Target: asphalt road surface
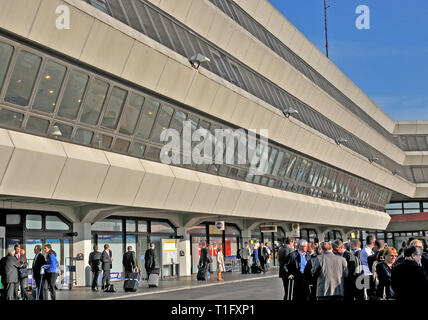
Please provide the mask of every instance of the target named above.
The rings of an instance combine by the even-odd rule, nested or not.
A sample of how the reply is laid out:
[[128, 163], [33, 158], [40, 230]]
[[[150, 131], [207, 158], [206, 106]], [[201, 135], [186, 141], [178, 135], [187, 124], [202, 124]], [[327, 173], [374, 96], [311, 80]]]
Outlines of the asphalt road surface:
[[284, 290], [282, 284], [282, 280], [277, 276], [273, 278], [259, 279], [228, 284], [226, 283], [220, 285], [188, 289], [164, 293], [138, 296], [133, 297], [129, 296], [126, 300], [211, 300], [281, 300], [284, 295]]

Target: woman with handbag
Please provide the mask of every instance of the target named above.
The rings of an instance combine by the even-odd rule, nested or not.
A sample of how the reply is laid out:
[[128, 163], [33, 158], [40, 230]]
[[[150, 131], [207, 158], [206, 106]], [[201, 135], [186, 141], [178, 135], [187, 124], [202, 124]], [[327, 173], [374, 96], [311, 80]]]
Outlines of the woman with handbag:
[[224, 281], [224, 279], [222, 279], [221, 274], [223, 272], [225, 272], [224, 257], [223, 253], [222, 252], [222, 248], [220, 247], [218, 247], [217, 252], [217, 257], [216, 255], [217, 261], [218, 281]]
[[50, 291], [52, 300], [56, 300], [56, 285], [55, 287], [57, 276], [57, 271], [58, 265], [55, 251], [52, 250], [52, 246], [49, 244], [44, 244], [44, 251], [46, 254], [46, 263], [43, 267], [45, 270], [43, 278], [43, 296], [47, 301], [48, 294], [48, 290]]

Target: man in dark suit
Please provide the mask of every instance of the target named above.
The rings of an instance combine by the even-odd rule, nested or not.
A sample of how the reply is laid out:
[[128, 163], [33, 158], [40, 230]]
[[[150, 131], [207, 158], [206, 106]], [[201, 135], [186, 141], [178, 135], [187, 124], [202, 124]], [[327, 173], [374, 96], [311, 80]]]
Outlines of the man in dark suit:
[[155, 268], [155, 253], [154, 248], [155, 250], [155, 245], [154, 243], [150, 243], [150, 248], [146, 250], [145, 255], [145, 267], [147, 274], [147, 276], [150, 276], [151, 271]]
[[306, 279], [304, 275], [304, 270], [307, 263], [310, 259], [310, 255], [307, 252], [308, 244], [306, 240], [300, 238], [298, 246], [298, 250], [291, 252], [286, 258], [285, 264], [287, 279], [290, 280], [294, 280], [293, 300], [302, 301], [306, 301], [309, 295], [308, 290], [308, 285]]
[[14, 255], [15, 255], [15, 249], [8, 249], [8, 254], [5, 262], [6, 288], [7, 293], [6, 296], [6, 300], [13, 300], [17, 299], [18, 290], [19, 282], [18, 273], [18, 269], [22, 266]]
[[1, 292], [1, 299], [4, 300], [6, 299], [6, 286], [7, 288], [6, 281], [6, 275], [5, 266], [7, 258], [7, 256], [6, 256], [0, 259], [0, 273], [2, 289]]
[[95, 250], [89, 254], [89, 264], [91, 268], [93, 275], [92, 287], [92, 291], [98, 291], [98, 280], [101, 270], [101, 252], [98, 251], [98, 246], [94, 245], [93, 249]]
[[102, 281], [102, 290], [110, 286], [110, 272], [112, 268], [112, 261], [113, 263], [112, 253], [109, 245], [105, 243], [104, 247], [104, 251], [102, 253], [101, 258], [103, 274]]
[[284, 245], [279, 249], [278, 254], [278, 258], [280, 266], [279, 267], [279, 277], [282, 278], [284, 289], [285, 294], [284, 295], [284, 299], [285, 301], [287, 297], [288, 283], [287, 274], [286, 270], [287, 270], [285, 265], [287, 256], [294, 250], [294, 246], [295, 240], [294, 238], [290, 236], [286, 238], [285, 247]]
[[354, 296], [356, 276], [355, 277], [356, 271], [356, 262], [355, 257], [353, 253], [345, 249], [342, 241], [338, 239], [332, 243], [333, 251], [336, 255], [345, 258], [347, 263], [348, 273], [347, 277], [345, 277], [344, 282], [344, 299], [348, 301], [349, 300], [353, 300]]
[[132, 246], [128, 246], [128, 250], [123, 256], [122, 264], [123, 264], [125, 271], [125, 278], [129, 278], [129, 274], [135, 272], [138, 266], [135, 252], [133, 250]]
[[41, 270], [42, 266], [46, 264], [46, 262], [45, 258], [41, 252], [42, 249], [40, 245], [36, 245], [34, 248], [34, 254], [35, 254], [32, 266], [32, 272], [34, 281], [35, 279], [37, 290], [39, 293], [39, 299], [43, 299], [43, 291], [39, 289], [41, 289]]
[[258, 253], [258, 257], [260, 261], [261, 266], [263, 273], [266, 273], [267, 269], [268, 254], [267, 249], [263, 242], [261, 242], [260, 247]]

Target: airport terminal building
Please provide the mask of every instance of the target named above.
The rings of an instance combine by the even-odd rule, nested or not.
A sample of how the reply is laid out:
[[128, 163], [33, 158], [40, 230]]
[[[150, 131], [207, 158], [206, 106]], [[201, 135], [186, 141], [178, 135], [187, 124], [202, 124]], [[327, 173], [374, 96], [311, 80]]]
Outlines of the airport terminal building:
[[[212, 256], [218, 246], [223, 246], [228, 268], [235, 268], [236, 252], [244, 241], [277, 243], [290, 234], [309, 239], [360, 238], [368, 229], [394, 241], [399, 241], [402, 233], [427, 237], [428, 227], [420, 224], [428, 195], [427, 122], [394, 122], [280, 13], [266, 0], [2, 0], [0, 14], [0, 253], [17, 242], [27, 249], [27, 257], [31, 259], [34, 244], [51, 243], [56, 251], [65, 278], [72, 276], [79, 286], [90, 284], [87, 261], [93, 245], [110, 243], [113, 253], [113, 279], [123, 279], [122, 256], [129, 244], [133, 246], [142, 265], [147, 244], [154, 241], [162, 276], [186, 276], [195, 273], [202, 242], [209, 242]], [[248, 164], [202, 163], [164, 164], [161, 151], [165, 144], [160, 138], [163, 131], [171, 127], [184, 135], [183, 121], [190, 123], [192, 132], [202, 127], [213, 133], [220, 128], [248, 132], [256, 129], [258, 143], [263, 139], [262, 129], [268, 129], [268, 142], [263, 149], [269, 156], [264, 175], [255, 175]], [[82, 252], [85, 261], [69, 261]], [[188, 62], [198, 54], [207, 60]], [[255, 148], [247, 155], [261, 153], [260, 148]], [[75, 274], [65, 267], [76, 264]]]

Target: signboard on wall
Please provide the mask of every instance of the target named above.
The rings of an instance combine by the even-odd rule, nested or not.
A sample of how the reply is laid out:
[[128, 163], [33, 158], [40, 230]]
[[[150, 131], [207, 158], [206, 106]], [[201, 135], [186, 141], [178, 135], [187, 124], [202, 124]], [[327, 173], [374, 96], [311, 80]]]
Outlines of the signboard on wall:
[[223, 221], [216, 221], [215, 224], [216, 229], [219, 230], [224, 230], [225, 228], [225, 222]]
[[221, 230], [217, 229], [215, 225], [209, 225], [209, 234], [212, 235], [219, 234], [223, 234], [223, 230]]
[[178, 247], [179, 247], [178, 239], [161, 239], [162, 260], [162, 264], [165, 265], [174, 264], [178, 264], [179, 255], [179, 251]]
[[263, 225], [261, 226], [260, 227], [260, 231], [263, 232], [277, 232], [277, 226], [275, 225]]
[[292, 228], [291, 235], [294, 237], [300, 237], [300, 228], [299, 224], [295, 223], [297, 224], [292, 224]]

